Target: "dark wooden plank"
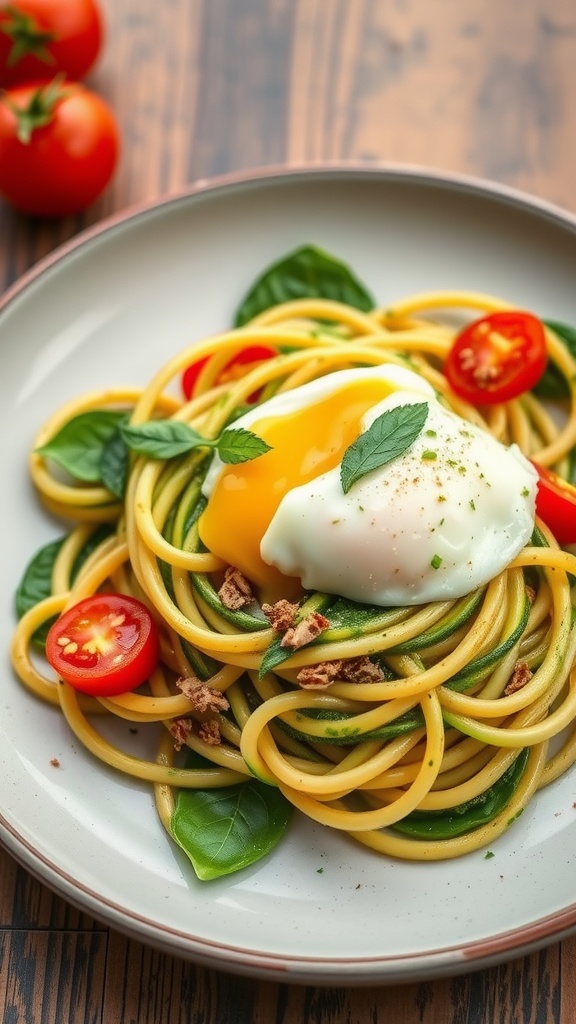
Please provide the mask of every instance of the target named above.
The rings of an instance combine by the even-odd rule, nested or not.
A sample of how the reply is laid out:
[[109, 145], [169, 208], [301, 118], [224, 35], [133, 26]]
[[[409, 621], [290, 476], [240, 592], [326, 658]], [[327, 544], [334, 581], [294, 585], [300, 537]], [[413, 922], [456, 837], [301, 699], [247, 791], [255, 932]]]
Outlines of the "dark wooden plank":
[[[186, 1020], [192, 1009], [205, 1024], [287, 1024], [304, 1021], [308, 1024], [389, 1024], [496, 1024], [553, 1024], [570, 1020], [568, 1002], [564, 1016], [560, 1016], [563, 1002], [561, 986], [567, 970], [574, 979], [574, 943], [566, 943], [563, 957], [559, 945], [490, 970], [432, 982], [401, 986], [355, 988], [327, 988], [281, 985], [230, 976], [226, 973], [210, 971], [148, 949], [111, 933], [103, 1024], [126, 1024], [134, 1020], [142, 1024], [152, 1024], [160, 1019], [170, 1024]], [[165, 1017], [158, 1017], [162, 1006], [169, 1007]], [[123, 1017], [114, 1016], [121, 1004]]]
[[104, 926], [94, 920], [88, 915], [79, 911], [65, 900], [57, 896], [16, 862], [4, 849], [0, 848], [0, 928], [69, 930], [73, 931], [104, 930]]
[[0, 933], [0, 1002], [3, 1024], [102, 1024], [102, 997], [105, 978], [107, 943], [107, 934], [96, 932], [77, 932], [27, 931], [12, 930]]

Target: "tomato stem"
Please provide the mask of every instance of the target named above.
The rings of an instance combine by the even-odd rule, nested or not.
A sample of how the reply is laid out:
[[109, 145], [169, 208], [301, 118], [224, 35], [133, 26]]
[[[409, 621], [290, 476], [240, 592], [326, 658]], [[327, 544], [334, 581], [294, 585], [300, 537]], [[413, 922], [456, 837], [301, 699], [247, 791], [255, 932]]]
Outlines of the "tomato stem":
[[12, 67], [27, 55], [32, 55], [48, 64], [54, 64], [54, 58], [48, 49], [46, 45], [54, 40], [54, 34], [41, 28], [33, 17], [9, 5], [4, 9], [8, 17], [0, 26], [0, 31], [10, 38], [13, 44], [6, 61], [8, 67]]
[[17, 121], [17, 138], [24, 145], [28, 145], [35, 130], [48, 124], [53, 120], [56, 105], [70, 93], [70, 86], [62, 86], [64, 75], [57, 75], [49, 84], [39, 86], [32, 95], [26, 107], [21, 107], [16, 104], [5, 94], [4, 101], [14, 115]]

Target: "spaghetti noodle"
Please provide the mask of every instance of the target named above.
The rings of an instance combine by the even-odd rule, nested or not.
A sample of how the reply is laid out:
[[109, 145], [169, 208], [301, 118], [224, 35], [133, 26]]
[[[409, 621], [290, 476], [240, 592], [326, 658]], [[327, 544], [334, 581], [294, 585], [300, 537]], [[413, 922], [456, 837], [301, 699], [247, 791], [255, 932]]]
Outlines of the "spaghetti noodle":
[[[211, 457], [201, 448], [169, 460], [131, 456], [125, 499], [120, 501], [103, 485], [82, 485], [64, 479], [38, 450], [76, 415], [96, 410], [121, 410], [134, 426], [161, 418], [189, 425], [207, 439], [216, 439], [256, 395], [260, 401], [341, 369], [389, 364], [409, 367], [430, 383], [444, 405], [507, 445], [516, 443], [526, 456], [567, 476], [569, 453], [576, 444], [576, 363], [554, 330], [546, 330], [549, 357], [564, 379], [569, 412], [561, 427], [534, 393], [480, 410], [456, 397], [441, 370], [454, 338], [454, 316], [467, 311], [486, 313], [508, 308], [502, 300], [469, 292], [419, 295], [368, 313], [328, 299], [298, 299], [269, 309], [246, 325], [193, 345], [172, 358], [142, 390], [95, 393], [70, 403], [43, 426], [30, 459], [30, 475], [51, 513], [77, 523], [54, 557], [50, 594], [23, 615], [15, 631], [12, 654], [18, 677], [39, 697], [60, 706], [73, 732], [93, 755], [119, 771], [154, 784], [160, 818], [170, 834], [175, 788], [207, 789], [241, 783], [253, 776], [278, 789], [301, 812], [383, 854], [422, 861], [454, 857], [491, 843], [518, 816], [535, 792], [567, 770], [576, 759], [576, 634], [570, 593], [576, 557], [560, 547], [544, 523], [537, 523], [530, 543], [489, 583], [462, 597], [415, 606], [380, 608], [312, 591], [297, 595], [295, 621], [319, 614], [325, 623], [319, 634], [294, 649], [281, 648], [282, 628], [261, 612], [266, 597], [256, 588], [249, 604], [235, 609], [220, 596], [225, 564], [199, 540], [198, 519], [206, 502], [201, 489]], [[31, 652], [34, 633], [55, 615], [102, 588], [133, 595], [148, 605], [160, 629], [162, 657], [146, 688], [112, 698], [88, 699], [38, 669]], [[94, 712], [161, 729], [157, 760], [147, 761], [122, 751], [101, 735]], [[248, 367], [237, 380], [223, 381], [222, 370], [238, 352], [251, 345], [272, 346], [278, 355]], [[197, 706], [182, 682], [191, 679], [226, 697], [220, 710]], [[171, 387], [192, 361], [203, 361], [190, 401], [172, 397]], [[336, 666], [323, 687], [300, 684], [301, 669]], [[183, 766], [174, 747], [182, 745], [205, 758], [202, 767]], [[377, 666], [378, 674], [364, 675], [367, 665]]]

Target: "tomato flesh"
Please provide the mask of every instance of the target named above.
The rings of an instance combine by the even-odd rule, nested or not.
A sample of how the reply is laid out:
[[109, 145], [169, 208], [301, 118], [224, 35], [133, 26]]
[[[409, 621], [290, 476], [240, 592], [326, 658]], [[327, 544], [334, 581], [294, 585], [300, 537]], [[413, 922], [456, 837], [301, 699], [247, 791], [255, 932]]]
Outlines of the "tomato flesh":
[[125, 594], [95, 594], [84, 599], [64, 612], [49, 630], [46, 642], [46, 654], [48, 661], [61, 678], [79, 691], [95, 696], [108, 697], [133, 690], [147, 679], [158, 664], [159, 656], [159, 639], [156, 626], [146, 606], [139, 601]]
[[457, 336], [444, 364], [444, 372], [454, 392], [474, 405], [493, 404], [509, 401], [530, 390], [538, 382], [547, 365], [547, 351], [544, 327], [539, 319], [530, 313], [514, 310], [507, 310], [490, 314], [467, 325]]
[[576, 544], [576, 488], [548, 468], [533, 463], [539, 475], [539, 479], [536, 500], [536, 514], [550, 529], [559, 544]]
[[[239, 351], [225, 365], [218, 376], [216, 383], [221, 384], [237, 380], [243, 376], [247, 370], [252, 369], [260, 363], [277, 355], [277, 350], [271, 346], [261, 345], [253, 345]], [[184, 395], [188, 400], [193, 395], [198, 377], [209, 360], [210, 356], [205, 356], [187, 367], [182, 376], [182, 387]], [[246, 402], [252, 403], [258, 400], [261, 388], [247, 397]]]

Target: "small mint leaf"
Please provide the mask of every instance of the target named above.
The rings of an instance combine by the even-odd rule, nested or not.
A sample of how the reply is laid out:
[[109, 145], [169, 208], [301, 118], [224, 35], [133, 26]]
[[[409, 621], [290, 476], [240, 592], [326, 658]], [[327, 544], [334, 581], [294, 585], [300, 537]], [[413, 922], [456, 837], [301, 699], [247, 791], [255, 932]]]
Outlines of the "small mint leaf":
[[386, 411], [373, 422], [369, 429], [360, 435], [346, 451], [342, 460], [340, 476], [343, 492], [347, 493], [355, 482], [368, 473], [388, 463], [405, 452], [421, 432], [428, 415], [428, 402], [407, 404]]
[[255, 459], [271, 450], [271, 446], [256, 434], [244, 428], [225, 429], [218, 440], [216, 445], [221, 461], [227, 464], [238, 464]]

